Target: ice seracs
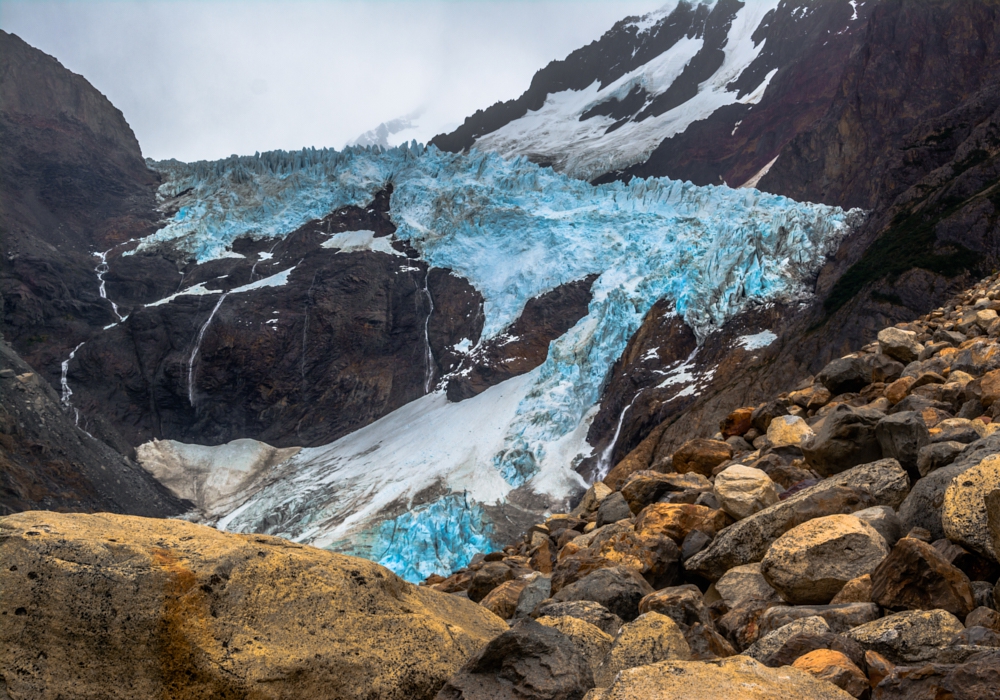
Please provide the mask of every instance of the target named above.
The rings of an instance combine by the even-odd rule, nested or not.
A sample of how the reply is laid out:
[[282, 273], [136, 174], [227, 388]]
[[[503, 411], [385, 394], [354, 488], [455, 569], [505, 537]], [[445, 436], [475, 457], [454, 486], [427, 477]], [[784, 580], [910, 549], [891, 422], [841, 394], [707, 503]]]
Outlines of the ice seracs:
[[[700, 339], [749, 306], [776, 300], [791, 301], [809, 296], [811, 279], [848, 229], [853, 215], [834, 207], [802, 203], [751, 189], [702, 187], [663, 178], [594, 186], [520, 158], [505, 159], [494, 153], [452, 154], [414, 144], [386, 151], [376, 148], [265, 154], [210, 163], [156, 164], [166, 176], [160, 196], [179, 211], [168, 225], [139, 245], [141, 249], [169, 246], [203, 261], [226, 255], [238, 236], [276, 239], [344, 204], [365, 205], [391, 182], [390, 212], [398, 238], [413, 247], [428, 266], [449, 269], [470, 282], [484, 297], [483, 341], [504, 334], [529, 300], [569, 282], [596, 275], [587, 315], [551, 345], [542, 366], [454, 405], [428, 381], [426, 396], [325, 447], [305, 450], [286, 462], [218, 524], [239, 531], [261, 531], [368, 556], [413, 579], [462, 565], [473, 552], [487, 545], [516, 510], [512, 494], [543, 509], [561, 504], [587, 486], [573, 469], [594, 451], [585, 439], [609, 371], [655, 301], [665, 297]], [[336, 233], [336, 247], [381, 253], [369, 231]], [[276, 284], [284, 272], [229, 291], [229, 295]], [[662, 381], [684, 381], [691, 367], [681, 362]], [[693, 376], [684, 391], [695, 393], [708, 374]], [[192, 404], [197, 343], [188, 368]]]

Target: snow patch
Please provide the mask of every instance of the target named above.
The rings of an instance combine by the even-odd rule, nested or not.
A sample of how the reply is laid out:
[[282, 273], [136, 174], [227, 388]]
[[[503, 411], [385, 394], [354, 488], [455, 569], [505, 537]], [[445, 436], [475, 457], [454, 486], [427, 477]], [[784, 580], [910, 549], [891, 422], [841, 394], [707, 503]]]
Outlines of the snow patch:
[[391, 246], [389, 237], [376, 237], [375, 231], [360, 230], [337, 233], [323, 243], [321, 247], [336, 249], [341, 252], [375, 251], [397, 256], [406, 257], [405, 254], [395, 249]]
[[768, 329], [755, 334], [740, 336], [736, 341], [736, 345], [746, 350], [757, 350], [768, 346], [777, 340], [777, 335]]

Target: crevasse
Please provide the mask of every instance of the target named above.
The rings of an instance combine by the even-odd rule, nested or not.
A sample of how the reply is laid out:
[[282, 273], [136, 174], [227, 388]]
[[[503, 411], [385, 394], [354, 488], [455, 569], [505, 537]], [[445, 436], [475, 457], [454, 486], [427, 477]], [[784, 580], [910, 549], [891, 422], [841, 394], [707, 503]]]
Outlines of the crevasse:
[[[139, 246], [173, 245], [201, 261], [228, 255], [232, 242], [241, 235], [276, 238], [342, 205], [365, 205], [379, 189], [392, 182], [391, 213], [399, 238], [409, 241], [431, 266], [451, 269], [471, 282], [484, 296], [484, 339], [500, 333], [519, 316], [528, 300], [562, 284], [597, 273], [588, 315], [551, 345], [545, 363], [504, 392], [505, 411], [490, 409], [491, 433], [461, 438], [463, 450], [449, 444], [449, 424], [476, 410], [475, 400], [456, 405], [433, 393], [398, 411], [408, 421], [436, 422], [413, 432], [407, 445], [393, 448], [394, 414], [327, 447], [305, 450], [222, 524], [230, 529], [266, 531], [370, 556], [412, 579], [462, 564], [490, 535], [490, 517], [475, 508], [502, 503], [511, 489], [525, 487], [557, 501], [582, 485], [571, 467], [591, 451], [582, 438], [608, 372], [654, 302], [668, 297], [700, 339], [750, 304], [801, 298], [809, 293], [808, 281], [849, 228], [852, 214], [835, 207], [803, 203], [750, 189], [738, 190], [657, 179], [593, 186], [516, 158], [507, 160], [490, 153], [451, 154], [413, 144], [387, 151], [358, 148], [269, 153], [208, 163], [155, 163], [168, 176], [160, 195], [179, 198], [175, 220]], [[464, 518], [450, 520], [441, 514], [460, 501]], [[413, 497], [433, 486], [437, 497], [415, 503]]]

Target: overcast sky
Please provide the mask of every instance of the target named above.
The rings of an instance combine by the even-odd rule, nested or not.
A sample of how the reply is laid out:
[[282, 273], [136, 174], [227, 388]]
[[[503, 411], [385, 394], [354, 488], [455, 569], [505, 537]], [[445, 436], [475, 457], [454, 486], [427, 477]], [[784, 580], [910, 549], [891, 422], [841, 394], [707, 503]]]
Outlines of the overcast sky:
[[654, 10], [667, 0], [408, 1], [370, 0], [366, 2], [176, 2], [1, 0], [0, 27], [59, 59], [67, 68], [83, 75], [124, 112], [147, 157], [187, 160], [211, 159], [279, 148], [341, 146], [384, 121], [419, 111], [418, 127], [405, 133], [422, 141], [454, 127], [475, 110], [522, 94], [536, 69], [597, 38], [620, 18]]

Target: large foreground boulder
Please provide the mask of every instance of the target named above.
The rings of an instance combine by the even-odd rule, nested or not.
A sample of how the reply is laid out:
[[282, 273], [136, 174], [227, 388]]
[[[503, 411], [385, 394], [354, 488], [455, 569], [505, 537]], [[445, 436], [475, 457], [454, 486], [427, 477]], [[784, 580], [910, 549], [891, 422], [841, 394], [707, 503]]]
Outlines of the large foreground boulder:
[[787, 700], [791, 698], [815, 700], [851, 700], [852, 696], [826, 680], [819, 680], [808, 673], [792, 667], [770, 668], [746, 656], [734, 656], [722, 660], [706, 662], [690, 661], [667, 661], [622, 671], [607, 689], [592, 691], [585, 700], [666, 700], [676, 698], [686, 700]]
[[377, 564], [268, 536], [231, 534], [183, 521], [120, 516], [27, 512], [0, 518], [0, 674], [11, 698], [63, 697], [140, 698], [269, 698], [312, 697], [430, 699], [466, 660], [507, 627], [498, 617], [471, 601], [409, 584]]

